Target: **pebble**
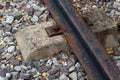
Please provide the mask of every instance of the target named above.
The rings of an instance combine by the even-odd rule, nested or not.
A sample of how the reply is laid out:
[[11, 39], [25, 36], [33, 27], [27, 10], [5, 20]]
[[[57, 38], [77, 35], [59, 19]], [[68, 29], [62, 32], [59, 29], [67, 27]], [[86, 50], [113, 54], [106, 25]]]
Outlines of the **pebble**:
[[21, 71], [21, 66], [16, 66], [15, 65], [14, 70], [19, 71]]
[[7, 53], [3, 56], [2, 57], [2, 58], [6, 58], [6, 60], [8, 60], [12, 58], [13, 56], [13, 54]]
[[25, 67], [27, 66], [21, 65], [21, 69], [22, 68], [26, 70], [29, 68]]
[[9, 80], [4, 77], [0, 77], [0, 80]]
[[4, 69], [0, 69], [0, 75], [1, 77], [5, 77], [6, 75], [6, 71], [7, 71], [5, 67]]
[[10, 63], [15, 66], [19, 66], [20, 64], [20, 60], [17, 60], [14, 59], [10, 60]]
[[59, 78], [59, 80], [67, 80], [67, 76], [64, 74], [62, 74]]
[[33, 7], [35, 11], [41, 11], [41, 7], [35, 4], [32, 4], [32, 8]]
[[120, 51], [120, 47], [118, 47], [117, 50]]
[[92, 8], [94, 9], [95, 8], [99, 8], [95, 5], [93, 5]]
[[13, 15], [16, 20], [20, 20], [23, 16], [20, 12], [15, 12]]
[[116, 60], [120, 59], [120, 56], [114, 56], [112, 57]]
[[11, 73], [6, 73], [6, 78], [9, 79], [10, 79], [11, 75]]
[[29, 79], [31, 75], [30, 74], [20, 73], [20, 78], [23, 79]]
[[116, 0], [116, 2], [120, 3], [120, 0]]
[[83, 78], [83, 74], [80, 72], [78, 72], [78, 78], [80, 79], [82, 76]]
[[40, 72], [45, 72], [49, 70], [51, 68], [47, 66], [40, 66], [38, 70]]
[[114, 2], [113, 7], [115, 8], [120, 7], [120, 3], [116, 2]]
[[31, 7], [27, 9], [27, 11], [29, 16], [33, 16], [34, 14], [34, 8]]
[[69, 68], [69, 72], [71, 72], [75, 70], [75, 66], [73, 66]]
[[14, 18], [13, 16], [6, 16], [6, 21], [5, 22], [9, 24], [11, 24], [13, 22]]
[[16, 7], [17, 4], [13, 2], [10, 2], [10, 6], [15, 7]]
[[7, 49], [9, 53], [11, 53], [15, 51], [15, 46], [11, 46]]
[[37, 23], [39, 19], [38, 16], [34, 15], [33, 16], [31, 19], [31, 21], [36, 23], [36, 21]]
[[20, 73], [16, 72], [11, 72], [13, 78], [19, 77], [18, 76], [18, 74]]
[[120, 12], [119, 11], [115, 11], [115, 14], [119, 16], [120, 16]]
[[69, 77], [73, 80], [77, 80], [78, 78], [77, 77], [77, 73], [76, 72], [72, 72], [73, 73], [69, 74]]
[[67, 62], [65, 62], [64, 61], [63, 66], [68, 66]]
[[56, 58], [52, 58], [53, 64], [55, 65], [59, 65], [59, 64]]
[[1, 67], [3, 69], [7, 68], [6, 67], [5, 64], [2, 64]]
[[59, 73], [61, 74], [65, 74], [67, 77], [69, 75], [69, 71], [66, 69], [67, 70], [63, 70]]

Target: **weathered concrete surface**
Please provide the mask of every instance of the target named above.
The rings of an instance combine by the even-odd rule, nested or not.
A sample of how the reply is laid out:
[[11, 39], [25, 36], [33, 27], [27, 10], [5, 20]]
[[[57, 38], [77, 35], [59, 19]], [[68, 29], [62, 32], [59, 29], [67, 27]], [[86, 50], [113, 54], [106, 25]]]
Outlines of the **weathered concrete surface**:
[[105, 48], [108, 47], [114, 47], [118, 46], [118, 42], [116, 38], [117, 36], [117, 27], [114, 23], [112, 19], [103, 12], [103, 10], [97, 9], [91, 9], [90, 11], [82, 14], [82, 16], [86, 17], [91, 21], [93, 25], [91, 26], [89, 26], [89, 27], [94, 34], [95, 34], [97, 38], [100, 42]]
[[48, 37], [48, 35], [45, 30], [45, 27], [52, 26], [53, 24], [53, 22], [51, 21], [49, 22], [43, 23], [32, 26], [30, 26], [26, 28], [23, 29], [15, 34], [16, 39], [19, 47], [22, 53], [22, 55], [25, 61], [27, 62], [30, 58], [36, 60], [37, 60], [44, 57], [48, 56], [52, 56], [52, 55], [61, 51], [63, 51], [67, 52], [69, 48], [69, 47], [65, 38], [63, 35], [59, 35], [51, 37]]

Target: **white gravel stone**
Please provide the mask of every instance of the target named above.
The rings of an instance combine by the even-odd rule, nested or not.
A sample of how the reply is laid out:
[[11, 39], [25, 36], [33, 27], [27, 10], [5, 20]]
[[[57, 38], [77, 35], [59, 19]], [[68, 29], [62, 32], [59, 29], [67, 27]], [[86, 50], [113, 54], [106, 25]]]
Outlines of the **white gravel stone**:
[[59, 78], [59, 80], [67, 80], [67, 76], [64, 74], [62, 74]]
[[8, 43], [9, 42], [13, 41], [9, 38], [11, 37], [9, 37], [8, 36], [4, 38], [3, 41]]
[[4, 77], [0, 77], [0, 80], [8, 80], [8, 79]]
[[77, 74], [78, 73], [74, 72], [70, 74], [69, 73], [69, 77], [73, 80], [77, 80], [78, 78], [77, 79]]
[[120, 0], [117, 0], [115, 1], [120, 3]]
[[34, 9], [34, 10], [38, 11], [42, 11], [40, 6], [36, 5], [37, 4], [32, 4], [32, 6]]
[[119, 12], [120, 11], [120, 7], [118, 7]]
[[120, 16], [120, 12], [119, 11], [115, 11], [115, 14], [119, 16]]
[[53, 64], [55, 65], [59, 65], [59, 64], [56, 58], [52, 58]]
[[11, 76], [11, 73], [6, 73], [6, 77], [8, 80]]
[[64, 62], [63, 66], [68, 66], [67, 62]]
[[75, 66], [73, 66], [69, 68], [69, 72], [71, 72], [75, 70]]
[[120, 47], [118, 47], [118, 51], [120, 51]]
[[92, 8], [97, 8], [97, 6], [95, 5], [93, 5]]
[[49, 66], [51, 66], [53, 62], [52, 61], [50, 58], [49, 60], [48, 60], [46, 65]]
[[5, 22], [9, 24], [11, 24], [13, 22], [14, 18], [13, 16], [6, 16], [6, 21]]
[[5, 64], [2, 64], [1, 67], [2, 69], [6, 68]]
[[80, 63], [77, 62], [75, 65], [75, 67], [79, 68], [80, 67], [81, 67]]
[[15, 46], [11, 46], [7, 49], [9, 53], [16, 51], [15, 50]]
[[32, 22], [38, 22], [39, 19], [38, 16], [34, 15], [33, 16], [31, 19]]
[[118, 60], [116, 65], [119, 67], [120, 67], [120, 60], [119, 62]]
[[120, 3], [116, 2], [114, 2], [113, 7], [115, 8], [120, 7]]

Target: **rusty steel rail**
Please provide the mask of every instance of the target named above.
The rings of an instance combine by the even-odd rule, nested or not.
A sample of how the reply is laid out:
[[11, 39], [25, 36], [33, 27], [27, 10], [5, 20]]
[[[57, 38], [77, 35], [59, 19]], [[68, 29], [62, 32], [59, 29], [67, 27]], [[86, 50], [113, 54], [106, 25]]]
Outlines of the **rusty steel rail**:
[[73, 6], [72, 5], [72, 0], [43, 0], [46, 6], [47, 6], [56, 22], [57, 22], [57, 25], [66, 24], [66, 25], [68, 29], [64, 34], [70, 45], [75, 54], [85, 70], [85, 71], [88, 75], [90, 79], [91, 80], [120, 80], [120, 72], [118, 68], [109, 56], [105, 50], [98, 41], [93, 34], [88, 28], [87, 24], [85, 22], [75, 10]]

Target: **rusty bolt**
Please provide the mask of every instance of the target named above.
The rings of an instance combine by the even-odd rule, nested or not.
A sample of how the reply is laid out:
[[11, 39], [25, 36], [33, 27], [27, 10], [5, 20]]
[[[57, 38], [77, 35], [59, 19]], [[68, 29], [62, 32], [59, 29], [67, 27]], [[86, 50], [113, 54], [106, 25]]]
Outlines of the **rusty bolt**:
[[53, 26], [53, 30], [56, 32], [58, 32], [60, 29], [60, 27], [58, 26]]

